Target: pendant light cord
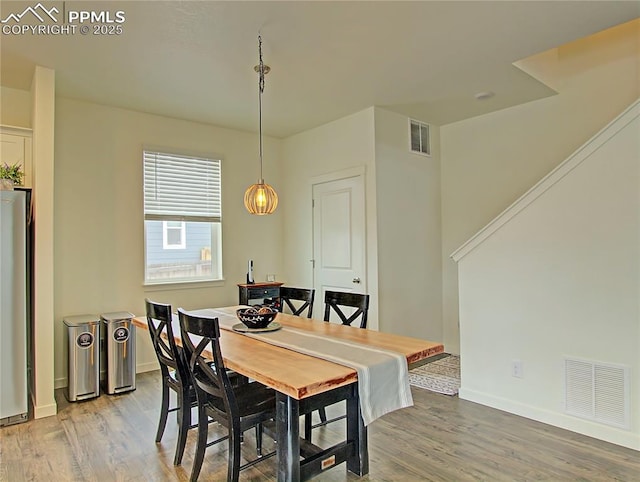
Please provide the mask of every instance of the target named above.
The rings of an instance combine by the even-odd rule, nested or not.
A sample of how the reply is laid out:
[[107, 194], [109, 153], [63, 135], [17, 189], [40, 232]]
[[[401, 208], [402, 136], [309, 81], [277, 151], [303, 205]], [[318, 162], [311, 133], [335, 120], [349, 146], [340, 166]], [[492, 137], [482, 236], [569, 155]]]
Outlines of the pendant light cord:
[[264, 67], [262, 55], [262, 42], [261, 35], [258, 35], [259, 45], [259, 145], [260, 167], [260, 184], [264, 184], [263, 173], [263, 149], [262, 126], [262, 94], [264, 91]]

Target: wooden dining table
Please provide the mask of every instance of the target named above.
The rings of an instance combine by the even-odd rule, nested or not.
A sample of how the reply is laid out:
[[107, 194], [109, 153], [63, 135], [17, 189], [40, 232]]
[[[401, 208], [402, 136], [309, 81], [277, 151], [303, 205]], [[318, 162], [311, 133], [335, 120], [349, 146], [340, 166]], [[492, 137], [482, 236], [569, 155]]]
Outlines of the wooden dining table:
[[[307, 480], [330, 468], [345, 462], [348, 470], [360, 476], [366, 475], [369, 470], [367, 431], [360, 413], [357, 373], [355, 369], [267, 343], [234, 331], [221, 329], [221, 350], [227, 367], [276, 390], [277, 481], [294, 481]], [[422, 364], [445, 350], [441, 343], [331, 323], [280, 313], [275, 320], [282, 325], [326, 336], [400, 353], [406, 357], [409, 369]], [[299, 416], [342, 400], [347, 401], [346, 440], [328, 448], [321, 448], [300, 437]], [[216, 313], [235, 316], [235, 311], [240, 305], [192, 311], [197, 313], [215, 317]], [[146, 317], [136, 317], [133, 321], [134, 325], [142, 329], [148, 329]], [[179, 326], [176, 315], [174, 322], [174, 333], [179, 344]]]

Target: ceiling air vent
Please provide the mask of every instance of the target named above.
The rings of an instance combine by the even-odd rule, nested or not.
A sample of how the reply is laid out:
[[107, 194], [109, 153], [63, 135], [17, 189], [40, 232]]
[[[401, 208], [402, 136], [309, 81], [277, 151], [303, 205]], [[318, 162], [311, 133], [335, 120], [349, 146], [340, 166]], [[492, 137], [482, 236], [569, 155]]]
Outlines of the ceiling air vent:
[[411, 151], [429, 156], [431, 155], [430, 130], [430, 125], [410, 119], [410, 147]]
[[565, 358], [565, 413], [616, 427], [630, 428], [629, 377], [629, 367], [611, 364], [598, 363], [584, 360]]

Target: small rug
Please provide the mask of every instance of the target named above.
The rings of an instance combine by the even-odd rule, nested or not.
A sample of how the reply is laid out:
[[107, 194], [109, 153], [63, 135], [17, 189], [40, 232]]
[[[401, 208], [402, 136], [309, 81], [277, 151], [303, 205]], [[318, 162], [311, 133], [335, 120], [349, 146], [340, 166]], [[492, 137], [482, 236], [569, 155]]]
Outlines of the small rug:
[[460, 385], [460, 359], [458, 355], [449, 355], [442, 358], [409, 371], [409, 380], [411, 385], [417, 387], [447, 395], [457, 395]]

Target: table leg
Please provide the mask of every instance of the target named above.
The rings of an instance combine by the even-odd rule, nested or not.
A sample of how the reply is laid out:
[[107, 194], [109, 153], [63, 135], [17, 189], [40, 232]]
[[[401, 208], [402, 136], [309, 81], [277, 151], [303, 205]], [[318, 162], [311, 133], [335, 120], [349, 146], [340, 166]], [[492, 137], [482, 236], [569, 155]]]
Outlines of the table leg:
[[347, 469], [357, 475], [362, 476], [368, 474], [369, 470], [367, 431], [360, 412], [360, 405], [357, 384], [354, 384], [352, 394], [347, 400], [347, 439], [354, 441], [356, 450], [353, 455], [347, 459]]
[[296, 482], [300, 480], [300, 450], [299, 427], [299, 401], [283, 393], [277, 392], [276, 405], [276, 418], [277, 458], [278, 465], [277, 472], [277, 480], [280, 482]]

